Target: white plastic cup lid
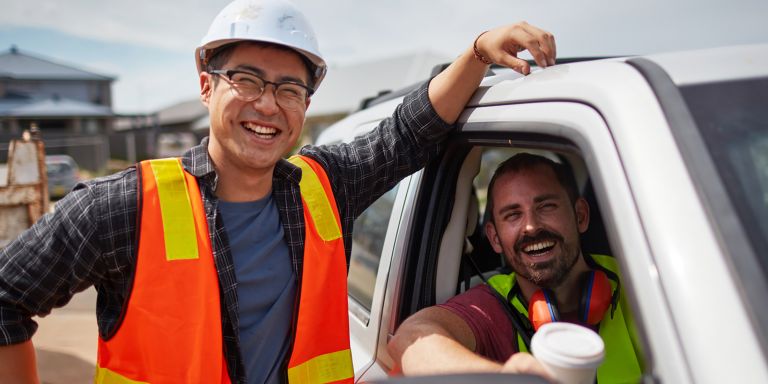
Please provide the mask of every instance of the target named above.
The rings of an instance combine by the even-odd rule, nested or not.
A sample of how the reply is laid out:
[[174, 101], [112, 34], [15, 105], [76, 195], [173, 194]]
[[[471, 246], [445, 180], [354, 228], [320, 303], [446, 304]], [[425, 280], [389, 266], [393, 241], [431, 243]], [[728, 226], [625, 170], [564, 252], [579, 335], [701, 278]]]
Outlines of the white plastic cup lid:
[[601, 364], [604, 357], [604, 342], [598, 334], [590, 329], [576, 324], [561, 322], [543, 324], [534, 335], [531, 342], [531, 350], [535, 357], [550, 364], [566, 368], [596, 368]]

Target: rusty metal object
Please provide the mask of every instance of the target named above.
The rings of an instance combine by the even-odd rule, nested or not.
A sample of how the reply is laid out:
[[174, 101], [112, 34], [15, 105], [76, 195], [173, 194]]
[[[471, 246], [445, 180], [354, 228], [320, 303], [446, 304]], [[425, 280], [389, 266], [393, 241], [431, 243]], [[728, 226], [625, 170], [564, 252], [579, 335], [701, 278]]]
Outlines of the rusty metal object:
[[29, 227], [48, 211], [49, 202], [44, 145], [40, 139], [37, 127], [33, 124], [31, 132], [25, 131], [20, 140], [14, 140], [10, 141], [7, 168], [7, 182], [0, 185], [0, 248], [8, 243]]

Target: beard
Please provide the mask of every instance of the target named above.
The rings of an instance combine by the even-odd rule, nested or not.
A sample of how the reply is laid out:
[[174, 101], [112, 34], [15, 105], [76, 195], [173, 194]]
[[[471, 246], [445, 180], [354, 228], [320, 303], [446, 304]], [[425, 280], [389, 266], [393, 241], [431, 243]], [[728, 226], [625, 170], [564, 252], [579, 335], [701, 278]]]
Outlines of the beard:
[[[515, 244], [512, 257], [509, 260], [514, 271], [520, 276], [528, 280], [540, 288], [554, 289], [561, 285], [566, 279], [570, 271], [576, 263], [580, 255], [580, 245], [577, 240], [576, 244], [567, 244], [564, 240], [563, 236], [553, 232], [544, 230], [532, 237], [526, 236], [522, 238]], [[553, 240], [562, 247], [562, 254], [548, 261], [527, 263], [522, 260], [522, 248], [524, 244], [540, 241], [543, 240]]]

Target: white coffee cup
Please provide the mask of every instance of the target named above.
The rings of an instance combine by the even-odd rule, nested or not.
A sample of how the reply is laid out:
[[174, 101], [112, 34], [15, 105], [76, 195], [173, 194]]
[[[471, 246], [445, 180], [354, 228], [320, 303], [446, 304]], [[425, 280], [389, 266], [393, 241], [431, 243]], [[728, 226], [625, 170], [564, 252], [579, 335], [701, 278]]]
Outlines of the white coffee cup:
[[542, 325], [534, 335], [531, 341], [531, 351], [537, 359], [560, 384], [590, 384], [594, 383], [598, 366], [602, 363], [604, 356], [604, 342], [598, 334], [590, 329], [576, 324], [561, 322], [555, 322]]

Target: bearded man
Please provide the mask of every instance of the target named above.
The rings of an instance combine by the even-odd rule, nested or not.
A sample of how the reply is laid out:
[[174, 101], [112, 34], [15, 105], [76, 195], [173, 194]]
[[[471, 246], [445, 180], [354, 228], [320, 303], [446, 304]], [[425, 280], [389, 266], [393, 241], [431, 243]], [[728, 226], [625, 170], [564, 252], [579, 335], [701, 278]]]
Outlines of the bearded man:
[[403, 322], [388, 345], [389, 351], [405, 374], [433, 374], [480, 371], [503, 372], [532, 372], [551, 379], [537, 360], [527, 353], [532, 334], [546, 322], [563, 321], [581, 324], [599, 332], [606, 345], [606, 357], [597, 375], [599, 383], [618, 382], [638, 382], [642, 373], [634, 327], [620, 290], [619, 274], [615, 259], [609, 256], [583, 254], [579, 236], [587, 230], [589, 223], [589, 206], [585, 199], [579, 196], [574, 177], [569, 168], [541, 156], [521, 153], [503, 162], [496, 170], [488, 188], [490, 219], [484, 229], [494, 251], [503, 255], [514, 272], [492, 276], [487, 282], [436, 306], [425, 308]]

